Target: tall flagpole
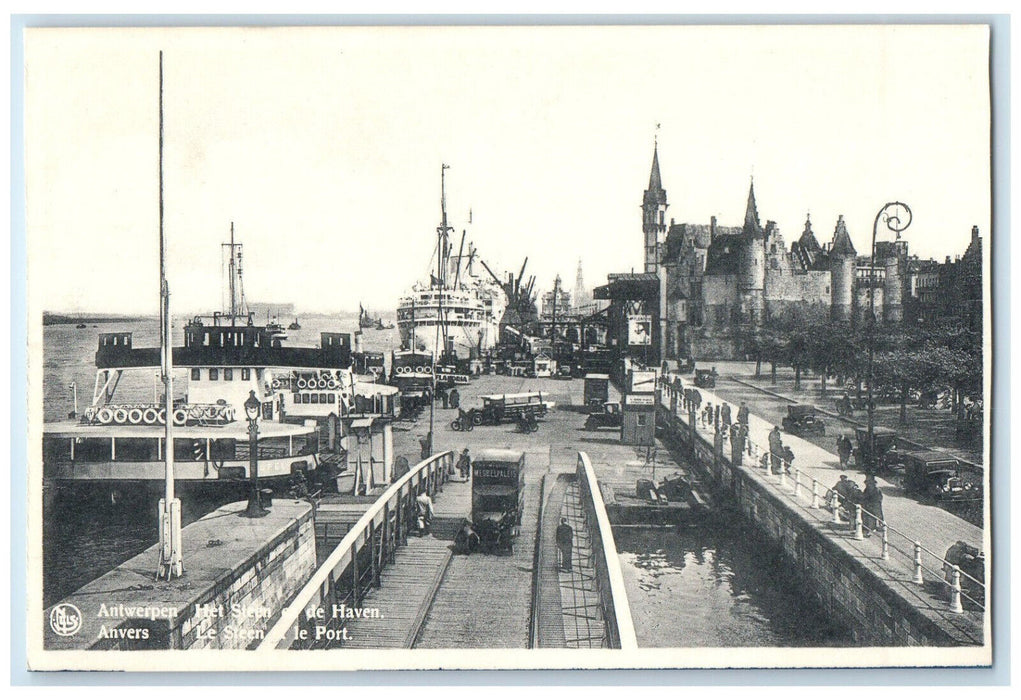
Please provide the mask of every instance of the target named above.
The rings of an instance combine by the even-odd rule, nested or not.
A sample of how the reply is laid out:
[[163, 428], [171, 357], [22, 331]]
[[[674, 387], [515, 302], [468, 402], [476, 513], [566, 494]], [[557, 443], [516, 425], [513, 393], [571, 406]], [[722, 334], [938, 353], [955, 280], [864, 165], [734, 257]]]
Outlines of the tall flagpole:
[[163, 152], [164, 134], [163, 107], [163, 55], [161, 50], [159, 56], [159, 235], [160, 257], [160, 325], [162, 371], [164, 388], [165, 438], [164, 458], [165, 462], [165, 493], [159, 504], [160, 532], [160, 560], [156, 577], [169, 580], [183, 575], [183, 565], [181, 535], [181, 502], [175, 497], [174, 468], [173, 415], [173, 371], [170, 303], [170, 293], [166, 275], [166, 239], [164, 233], [164, 200]]

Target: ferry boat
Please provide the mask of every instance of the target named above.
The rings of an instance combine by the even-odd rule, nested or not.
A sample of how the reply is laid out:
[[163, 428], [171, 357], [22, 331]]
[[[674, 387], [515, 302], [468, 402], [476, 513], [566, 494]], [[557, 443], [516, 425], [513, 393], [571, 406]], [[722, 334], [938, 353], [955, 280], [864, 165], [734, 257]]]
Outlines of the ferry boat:
[[[235, 483], [249, 479], [249, 435], [244, 403], [253, 392], [260, 403], [257, 455], [260, 482], [291, 481], [298, 473], [325, 481], [343, 469], [348, 460], [345, 437], [361, 426], [375, 433], [389, 432], [384, 424], [400, 414], [395, 387], [365, 381], [353, 373], [351, 337], [348, 333], [322, 332], [319, 347], [288, 347], [274, 324], [256, 325], [252, 313], [245, 310], [240, 265], [240, 244], [235, 244], [231, 231], [230, 309], [191, 319], [184, 327], [184, 346], [172, 348], [173, 368], [185, 378], [183, 396], [176, 390], [169, 417], [165, 401], [121, 397], [116, 390], [127, 372], [149, 377], [162, 364], [160, 347], [133, 347], [132, 332], [100, 333], [95, 361], [97, 370], [91, 405], [72, 419], [43, 426], [43, 473], [47, 486], [63, 486], [86, 482], [110, 485], [129, 483], [163, 484], [166, 420], [173, 420], [175, 480], [179, 485]], [[385, 468], [375, 479], [386, 481], [390, 454], [375, 457]], [[386, 440], [379, 439], [376, 452]]]
[[483, 262], [478, 259], [490, 277], [480, 276], [475, 268], [477, 252], [470, 242], [465, 253], [466, 232], [462, 234], [459, 248], [455, 256], [450, 236], [454, 229], [448, 224], [445, 194], [445, 170], [450, 167], [444, 164], [441, 169], [441, 223], [437, 230], [437, 239], [434, 255], [436, 266], [430, 273], [429, 283], [418, 283], [400, 300], [397, 312], [397, 321], [402, 349], [435, 354], [440, 362], [478, 359], [493, 349], [499, 341], [500, 324], [507, 306], [507, 295], [502, 285]]

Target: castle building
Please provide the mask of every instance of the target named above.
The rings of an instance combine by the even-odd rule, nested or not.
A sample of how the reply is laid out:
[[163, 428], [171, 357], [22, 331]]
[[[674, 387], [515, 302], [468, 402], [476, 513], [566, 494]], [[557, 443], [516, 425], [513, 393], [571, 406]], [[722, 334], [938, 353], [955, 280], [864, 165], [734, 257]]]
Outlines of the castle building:
[[831, 240], [821, 246], [807, 215], [801, 235], [788, 246], [776, 222], [769, 220], [761, 224], [753, 181], [749, 186], [743, 222], [741, 226], [721, 226], [713, 216], [707, 225], [669, 222], [654, 266], [650, 260], [653, 235], [659, 235], [653, 214], [666, 211], [666, 199], [659, 168], [658, 152], [654, 151], [653, 166], [642, 212], [647, 272], [657, 272], [665, 291], [661, 305], [665, 313], [662, 334], [662, 358], [669, 359], [686, 357], [723, 359], [742, 357], [742, 332], [762, 326], [787, 313], [809, 318], [851, 321], [862, 317], [874, 302], [879, 321], [902, 322], [907, 248], [903, 241], [877, 243], [876, 263], [858, 256], [842, 216], [838, 217]]

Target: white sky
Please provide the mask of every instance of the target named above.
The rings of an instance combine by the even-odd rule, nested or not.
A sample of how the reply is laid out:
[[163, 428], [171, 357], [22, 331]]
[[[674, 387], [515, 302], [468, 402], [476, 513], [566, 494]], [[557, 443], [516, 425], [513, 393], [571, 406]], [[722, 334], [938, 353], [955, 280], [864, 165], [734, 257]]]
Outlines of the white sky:
[[801, 27], [571, 27], [30, 30], [26, 37], [26, 152], [29, 289], [34, 309], [156, 313], [157, 307], [157, 51], [165, 51], [165, 226], [171, 245], [169, 273], [176, 314], [213, 309], [220, 304], [220, 248], [232, 220], [246, 251], [245, 289], [251, 301], [294, 302], [300, 312], [357, 309], [359, 302], [388, 313], [412, 282], [425, 276], [439, 218], [439, 163], [448, 162], [448, 212], [459, 233], [473, 209], [472, 237], [495, 272], [516, 271], [527, 254], [529, 270], [547, 290], [558, 271], [572, 288], [579, 256], [590, 287], [612, 272], [641, 268], [641, 195], [647, 185], [656, 123], [669, 220], [740, 225], [752, 172], [761, 220], [775, 219], [789, 243], [800, 234], [808, 210], [821, 243], [829, 241], [838, 214], [844, 214], [858, 251], [866, 250], [874, 215], [885, 202], [900, 199], [912, 207], [915, 221], [906, 233], [912, 253], [940, 258], [964, 252], [974, 223], [987, 235], [990, 221], [988, 56], [986, 27]]

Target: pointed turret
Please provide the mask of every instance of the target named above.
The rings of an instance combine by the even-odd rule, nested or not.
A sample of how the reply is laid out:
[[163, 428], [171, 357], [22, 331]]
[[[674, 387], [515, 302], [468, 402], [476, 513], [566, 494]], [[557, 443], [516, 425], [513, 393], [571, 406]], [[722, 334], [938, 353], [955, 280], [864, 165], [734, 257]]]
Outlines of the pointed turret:
[[854, 287], [856, 271], [856, 252], [849, 235], [842, 215], [839, 215], [830, 249], [831, 293], [831, 319], [838, 321], [851, 321], [854, 307]]
[[750, 236], [761, 237], [762, 233], [762, 229], [759, 220], [754, 191], [754, 183], [752, 180], [749, 190], [743, 229], [743, 233]]
[[830, 249], [831, 255], [856, 256], [856, 251], [850, 238], [842, 215], [839, 215]]
[[654, 147], [654, 152], [648, 188], [644, 193], [642, 206], [643, 212], [643, 228], [645, 268], [645, 272], [656, 272], [659, 264], [660, 248], [664, 240], [666, 231], [665, 212], [668, 206], [666, 191], [663, 189], [658, 158], [658, 142]]

